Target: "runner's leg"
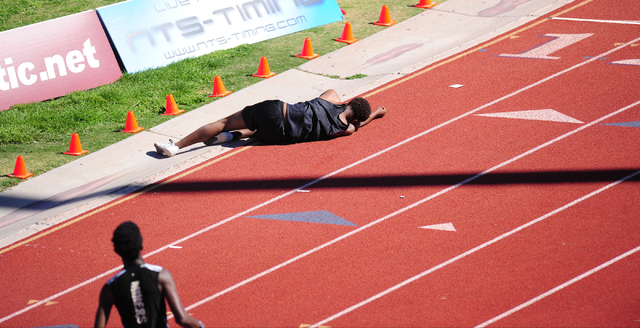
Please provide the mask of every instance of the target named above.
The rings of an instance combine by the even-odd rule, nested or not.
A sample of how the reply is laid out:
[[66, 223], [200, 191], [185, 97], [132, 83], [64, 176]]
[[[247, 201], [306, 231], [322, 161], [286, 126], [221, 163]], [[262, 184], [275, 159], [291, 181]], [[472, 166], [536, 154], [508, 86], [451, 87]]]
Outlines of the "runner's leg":
[[183, 148], [198, 142], [203, 142], [213, 137], [222, 132], [246, 129], [247, 127], [242, 117], [242, 113], [241, 111], [227, 117], [211, 123], [206, 124], [188, 135], [174, 144], [180, 148]]

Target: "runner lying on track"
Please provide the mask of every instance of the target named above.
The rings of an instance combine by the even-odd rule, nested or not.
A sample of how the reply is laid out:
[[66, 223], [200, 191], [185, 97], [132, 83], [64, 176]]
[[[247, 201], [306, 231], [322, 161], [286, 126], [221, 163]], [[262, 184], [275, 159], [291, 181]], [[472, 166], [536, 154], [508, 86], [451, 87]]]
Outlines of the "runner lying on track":
[[124, 266], [123, 270], [118, 273], [105, 284], [100, 293], [99, 306], [95, 321], [95, 327], [105, 327], [114, 303], [119, 313], [124, 327], [168, 327], [166, 313], [165, 298], [174, 315], [177, 323], [183, 327], [203, 327], [202, 323], [190, 315], [183, 307], [177, 292], [175, 282], [170, 272], [159, 266], [144, 263], [140, 253], [142, 249], [142, 239], [139, 229], [134, 222], [124, 222], [115, 229], [112, 240], [115, 252], [121, 256]]
[[207, 145], [222, 143], [234, 139], [238, 139], [255, 135], [260, 141], [270, 144], [285, 144], [329, 139], [341, 136], [348, 136], [367, 124], [374, 119], [383, 117], [387, 111], [384, 106], [379, 107], [372, 113], [368, 101], [363, 98], [354, 98], [347, 104], [343, 104], [335, 91], [330, 89], [321, 94], [318, 98], [294, 104], [288, 104], [279, 100], [268, 100], [246, 107], [241, 111], [220, 120], [204, 125], [181, 140], [175, 143], [171, 139], [168, 144], [156, 143], [154, 145], [158, 153], [168, 156], [174, 156], [180, 149], [199, 142], [203, 142]]

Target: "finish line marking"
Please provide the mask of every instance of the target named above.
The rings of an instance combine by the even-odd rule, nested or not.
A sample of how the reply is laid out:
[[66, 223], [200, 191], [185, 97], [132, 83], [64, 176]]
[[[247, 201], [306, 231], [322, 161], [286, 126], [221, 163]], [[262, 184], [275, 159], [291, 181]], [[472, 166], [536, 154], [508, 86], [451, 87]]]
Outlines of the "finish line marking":
[[[559, 76], [571, 71], [634, 43], [639, 42], [640, 37], [582, 62], [500, 98], [438, 125], [369, 156], [319, 178], [304, 185], [244, 211], [162, 247], [144, 255], [143, 259], [168, 249], [172, 245], [176, 245], [193, 238], [212, 229], [229, 222], [250, 212], [265, 206], [324, 180], [392, 150], [425, 135], [473, 114], [485, 108], [493, 105]], [[39, 302], [8, 315], [0, 319], [1, 323], [70, 292], [119, 270], [121, 266], [114, 268], [51, 296]], [[290, 263], [295, 261], [310, 252], [316, 252], [314, 249], [264, 272], [248, 279], [210, 297], [212, 299], [260, 277]], [[141, 192], [94, 211], [30, 239], [33, 240], [60, 229], [82, 219], [134, 197], [143, 192]], [[424, 70], [400, 81], [365, 95], [367, 97], [387, 89], [393, 86], [425, 73], [430, 70]], [[433, 198], [489, 172], [485, 171], [479, 175], [475, 176], [432, 196]], [[590, 2], [594, 0], [587, 0], [559, 14], [564, 13]], [[353, 231], [358, 231], [386, 218], [385, 217]], [[436, 65], [440, 66], [472, 52], [468, 52], [449, 61]], [[167, 183], [187, 174], [185, 173], [164, 182], [160, 185]], [[187, 308], [188, 311], [202, 303], [198, 302]], [[0, 252], [4, 252], [23, 244], [20, 243]], [[525, 153], [511, 160], [514, 161], [529, 154]], [[402, 210], [402, 212], [420, 204], [420, 202]], [[574, 131], [576, 132], [591, 125], [587, 124]], [[540, 21], [529, 26], [529, 28], [537, 25], [545, 21]], [[401, 212], [395, 212], [389, 215], [395, 215]], [[230, 154], [219, 159], [220, 160], [233, 154]], [[549, 142], [554, 143], [557, 138]], [[149, 189], [158, 188], [157, 185]], [[208, 162], [206, 166], [213, 164]], [[498, 169], [495, 167], [489, 170]], [[349, 237], [345, 234], [344, 238]]]
[[586, 19], [574, 18], [554, 17], [550, 17], [551, 19], [558, 20], [572, 21], [585, 22], [606, 23], [618, 24], [633, 25], [640, 25], [640, 21], [635, 21], [613, 20], [608, 20]]

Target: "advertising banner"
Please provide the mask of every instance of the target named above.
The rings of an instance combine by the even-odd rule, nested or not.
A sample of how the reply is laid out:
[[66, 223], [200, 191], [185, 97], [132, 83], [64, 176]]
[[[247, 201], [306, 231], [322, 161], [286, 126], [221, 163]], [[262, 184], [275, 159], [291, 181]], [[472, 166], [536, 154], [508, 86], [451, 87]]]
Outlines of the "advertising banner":
[[343, 16], [336, 0], [228, 0], [224, 1], [204, 0], [132, 0], [97, 9], [99, 15], [127, 71], [131, 73], [150, 68], [161, 67], [188, 57], [196, 57], [218, 50], [231, 48], [243, 44], [250, 44], [342, 20]]
[[116, 81], [121, 75], [120, 68], [96, 13], [93, 10], [19, 28], [0, 33], [0, 95], [0, 110], [7, 110], [14, 104], [35, 102], [56, 98], [74, 91], [89, 89]]

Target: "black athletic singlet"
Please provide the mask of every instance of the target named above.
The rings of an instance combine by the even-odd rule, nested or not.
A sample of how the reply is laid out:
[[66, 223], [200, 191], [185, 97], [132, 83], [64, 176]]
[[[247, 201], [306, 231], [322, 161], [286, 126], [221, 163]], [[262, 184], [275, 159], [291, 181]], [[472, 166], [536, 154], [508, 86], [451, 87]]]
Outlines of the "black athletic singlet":
[[110, 290], [114, 297], [116, 307], [122, 319], [122, 323], [124, 327], [168, 327], [166, 316], [166, 309], [164, 297], [158, 287], [158, 277], [160, 272], [163, 268], [159, 266], [145, 263], [139, 266], [136, 266], [122, 270], [107, 282]]
[[337, 105], [320, 98], [316, 98], [312, 100], [288, 105], [286, 117], [287, 125], [287, 133], [293, 143], [300, 142], [323, 140], [330, 139], [332, 135], [338, 132], [345, 131], [349, 126], [340, 120], [339, 115], [346, 109], [346, 105]]

